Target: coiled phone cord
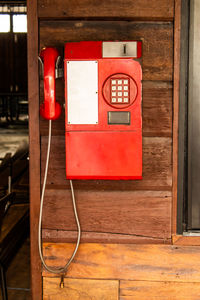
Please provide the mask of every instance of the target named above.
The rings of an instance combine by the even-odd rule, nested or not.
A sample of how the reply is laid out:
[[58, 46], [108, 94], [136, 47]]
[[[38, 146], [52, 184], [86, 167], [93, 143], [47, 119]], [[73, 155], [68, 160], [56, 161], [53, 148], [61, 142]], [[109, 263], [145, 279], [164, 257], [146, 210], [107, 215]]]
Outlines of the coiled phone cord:
[[76, 246], [73, 253], [71, 257], [64, 267], [62, 268], [52, 268], [48, 266], [45, 262], [43, 255], [42, 249], [41, 228], [42, 220], [43, 208], [44, 196], [46, 187], [46, 183], [48, 170], [50, 151], [51, 141], [51, 132], [52, 122], [53, 121], [49, 120], [49, 125], [48, 144], [47, 153], [45, 171], [42, 189], [40, 206], [40, 210], [38, 228], [38, 244], [40, 257], [43, 265], [47, 271], [56, 274], [65, 274], [69, 266], [73, 260], [77, 252], [80, 242], [81, 233], [81, 229], [76, 206], [76, 201], [74, 193], [73, 185], [72, 180], [70, 180], [70, 184], [72, 199], [74, 213], [77, 226], [78, 230], [78, 233]]

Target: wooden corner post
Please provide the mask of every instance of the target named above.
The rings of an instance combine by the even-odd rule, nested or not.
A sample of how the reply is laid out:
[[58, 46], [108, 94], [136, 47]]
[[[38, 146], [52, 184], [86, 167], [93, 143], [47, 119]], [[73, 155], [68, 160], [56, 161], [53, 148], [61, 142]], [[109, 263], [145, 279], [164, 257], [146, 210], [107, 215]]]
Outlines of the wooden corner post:
[[28, 84], [29, 106], [29, 136], [30, 170], [30, 227], [31, 249], [31, 282], [32, 300], [38, 300], [42, 299], [42, 288], [41, 265], [39, 257], [38, 248], [37, 238], [38, 234], [38, 222], [40, 202], [40, 147], [39, 124], [39, 89], [38, 66], [38, 25], [37, 4], [37, 0], [33, 0], [31, 1], [27, 1], [28, 15]]

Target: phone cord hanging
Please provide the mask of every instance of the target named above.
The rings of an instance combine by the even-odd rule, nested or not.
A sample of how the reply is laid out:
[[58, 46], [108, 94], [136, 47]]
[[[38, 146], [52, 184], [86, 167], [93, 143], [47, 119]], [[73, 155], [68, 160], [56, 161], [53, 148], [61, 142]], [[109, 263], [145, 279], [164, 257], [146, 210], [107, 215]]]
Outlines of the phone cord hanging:
[[65, 274], [69, 266], [73, 260], [77, 252], [80, 242], [81, 233], [81, 229], [76, 206], [76, 201], [74, 193], [73, 185], [72, 180], [69, 181], [70, 183], [73, 207], [75, 218], [78, 230], [78, 233], [76, 246], [73, 253], [71, 257], [64, 267], [62, 268], [54, 268], [47, 266], [44, 259], [42, 250], [41, 235], [41, 229], [42, 217], [43, 209], [44, 195], [46, 187], [46, 183], [48, 170], [50, 151], [51, 141], [51, 132], [52, 122], [53, 121], [49, 120], [49, 127], [48, 144], [46, 162], [45, 171], [42, 189], [41, 199], [40, 206], [40, 210], [38, 228], [38, 240], [39, 252], [41, 260], [43, 265], [47, 271], [56, 274]]

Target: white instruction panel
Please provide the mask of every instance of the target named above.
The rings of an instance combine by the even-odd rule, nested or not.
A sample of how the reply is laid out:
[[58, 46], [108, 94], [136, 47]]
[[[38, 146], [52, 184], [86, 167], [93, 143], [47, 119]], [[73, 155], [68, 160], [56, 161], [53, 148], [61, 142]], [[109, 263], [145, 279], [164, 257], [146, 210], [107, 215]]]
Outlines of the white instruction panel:
[[67, 75], [67, 104], [68, 124], [94, 124], [98, 123], [98, 61], [67, 61], [66, 65]]

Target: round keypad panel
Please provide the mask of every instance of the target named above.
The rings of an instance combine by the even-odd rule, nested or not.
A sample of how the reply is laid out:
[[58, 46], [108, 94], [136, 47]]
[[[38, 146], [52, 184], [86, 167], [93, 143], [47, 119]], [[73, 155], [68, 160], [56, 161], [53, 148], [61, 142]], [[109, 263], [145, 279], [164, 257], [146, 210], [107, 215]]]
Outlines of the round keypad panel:
[[138, 92], [136, 83], [131, 77], [126, 74], [122, 74], [118, 73], [119, 74], [114, 74], [107, 78], [104, 83], [102, 92], [105, 100], [108, 104], [116, 108], [124, 108], [132, 104], [135, 100], [137, 96], [137, 92]]

